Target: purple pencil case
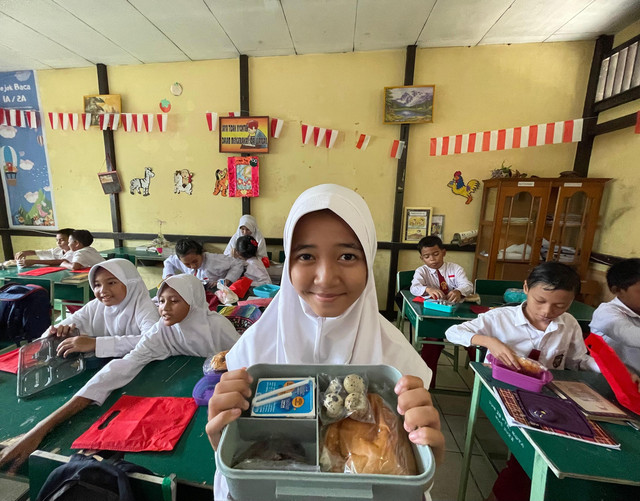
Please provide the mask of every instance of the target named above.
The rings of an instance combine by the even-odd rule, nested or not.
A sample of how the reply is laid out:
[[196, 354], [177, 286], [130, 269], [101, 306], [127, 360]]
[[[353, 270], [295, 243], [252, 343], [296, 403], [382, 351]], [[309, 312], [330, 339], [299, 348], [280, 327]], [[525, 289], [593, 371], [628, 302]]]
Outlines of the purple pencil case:
[[198, 406], [207, 406], [210, 399], [214, 391], [216, 385], [220, 380], [222, 373], [215, 372], [209, 375], [206, 375], [198, 381], [194, 387], [192, 394], [195, 401]]
[[490, 354], [487, 354], [487, 361], [491, 363], [492, 367], [492, 376], [493, 378], [523, 389], [534, 392], [540, 392], [543, 386], [553, 380], [553, 376], [551, 372], [547, 370], [542, 370], [538, 376], [523, 373], [512, 370]]

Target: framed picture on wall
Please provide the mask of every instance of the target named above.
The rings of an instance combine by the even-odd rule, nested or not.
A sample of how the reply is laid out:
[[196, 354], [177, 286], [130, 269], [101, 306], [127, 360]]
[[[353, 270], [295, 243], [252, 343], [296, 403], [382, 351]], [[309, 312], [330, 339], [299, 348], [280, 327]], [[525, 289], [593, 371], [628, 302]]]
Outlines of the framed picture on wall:
[[431, 219], [430, 231], [430, 235], [439, 237], [442, 241], [443, 237], [443, 231], [445, 215], [433, 215]]
[[383, 120], [385, 124], [412, 124], [433, 122], [434, 85], [420, 85], [416, 86], [384, 87], [384, 116]]
[[122, 186], [118, 175], [116, 171], [109, 171], [105, 172], [97, 173], [103, 190], [105, 194], [111, 194], [118, 193], [122, 191]]
[[121, 113], [121, 95], [88, 95], [83, 97], [83, 108], [85, 113], [91, 113], [91, 126], [99, 126], [99, 115], [107, 113]]
[[431, 221], [432, 207], [404, 207], [402, 242], [409, 243], [417, 242], [429, 234], [431, 227]]
[[219, 151], [222, 153], [249, 153], [253, 154], [269, 152], [269, 117], [265, 116], [257, 117], [219, 117]]

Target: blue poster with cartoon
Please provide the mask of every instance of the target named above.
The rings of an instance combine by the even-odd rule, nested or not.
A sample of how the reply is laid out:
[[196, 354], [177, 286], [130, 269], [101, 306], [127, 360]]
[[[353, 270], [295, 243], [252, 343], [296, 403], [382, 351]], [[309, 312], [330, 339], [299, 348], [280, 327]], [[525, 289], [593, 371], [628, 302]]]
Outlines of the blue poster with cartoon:
[[[20, 126], [13, 125], [7, 119], [0, 123], [0, 166], [10, 228], [30, 228], [47, 227], [47, 229], [57, 229], [57, 222], [53, 197], [50, 173], [46, 153], [43, 122], [44, 114], [38, 113], [37, 128], [31, 128], [25, 123]], [[4, 110], [40, 110], [35, 73], [30, 71], [0, 72], [0, 107]]]

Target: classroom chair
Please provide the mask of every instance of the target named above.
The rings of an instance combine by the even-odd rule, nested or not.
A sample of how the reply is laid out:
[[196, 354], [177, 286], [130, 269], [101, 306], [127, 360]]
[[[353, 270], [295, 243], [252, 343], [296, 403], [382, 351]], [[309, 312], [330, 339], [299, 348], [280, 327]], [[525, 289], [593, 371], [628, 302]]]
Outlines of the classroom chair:
[[[402, 289], [409, 289], [415, 270], [405, 270], [403, 271], [398, 271], [396, 279], [396, 297]], [[399, 330], [403, 331], [404, 321], [405, 315], [403, 315], [403, 305], [401, 305], [398, 310], [396, 324]], [[412, 329], [411, 325], [409, 329]]]

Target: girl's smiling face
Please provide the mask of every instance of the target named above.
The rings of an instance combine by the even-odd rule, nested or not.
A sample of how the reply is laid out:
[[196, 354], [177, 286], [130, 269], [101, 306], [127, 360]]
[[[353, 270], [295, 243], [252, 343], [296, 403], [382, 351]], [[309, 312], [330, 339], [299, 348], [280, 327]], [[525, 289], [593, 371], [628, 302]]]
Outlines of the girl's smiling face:
[[99, 268], [95, 274], [92, 286], [95, 297], [100, 301], [107, 306], [114, 306], [121, 303], [126, 298], [126, 286], [110, 272], [103, 268]]
[[290, 271], [291, 283], [297, 292], [319, 317], [337, 317], [344, 313], [362, 294], [367, 282], [367, 266], [365, 254], [356, 235], [346, 222], [330, 210], [322, 210], [307, 214], [298, 221], [294, 231], [291, 246]]
[[189, 312], [190, 308], [187, 302], [172, 287], [165, 286], [158, 297], [159, 303], [159, 313], [163, 321], [165, 326], [171, 326], [184, 320]]

